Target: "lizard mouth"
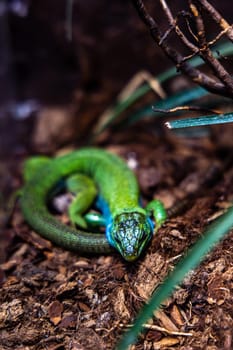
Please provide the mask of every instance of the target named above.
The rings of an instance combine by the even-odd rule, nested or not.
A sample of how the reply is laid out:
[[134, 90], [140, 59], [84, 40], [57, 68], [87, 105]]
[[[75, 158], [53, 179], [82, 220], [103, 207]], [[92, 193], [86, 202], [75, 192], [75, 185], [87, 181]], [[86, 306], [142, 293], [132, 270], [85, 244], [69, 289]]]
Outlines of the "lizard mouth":
[[135, 255], [125, 255], [123, 256], [126, 261], [131, 262], [135, 261], [138, 257], [138, 256], [134, 254]]
[[133, 249], [133, 247], [129, 247], [132, 249], [122, 251], [121, 253], [124, 259], [129, 262], [133, 262], [133, 261], [137, 260], [140, 254], [139, 254], [138, 250]]

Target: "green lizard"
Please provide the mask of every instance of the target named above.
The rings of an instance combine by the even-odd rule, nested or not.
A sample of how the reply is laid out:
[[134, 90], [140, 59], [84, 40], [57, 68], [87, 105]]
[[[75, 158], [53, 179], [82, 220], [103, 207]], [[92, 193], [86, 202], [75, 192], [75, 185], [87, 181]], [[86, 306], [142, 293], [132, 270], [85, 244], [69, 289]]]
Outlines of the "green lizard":
[[[23, 188], [20, 201], [23, 214], [26, 220], [38, 234], [67, 249], [88, 253], [104, 253], [112, 251], [112, 246], [119, 252], [126, 261], [135, 261], [140, 255], [151, 239], [154, 231], [154, 225], [151, 219], [153, 213], [157, 230], [166, 219], [166, 212], [160, 200], [154, 200], [144, 209], [139, 204], [139, 189], [135, 175], [118, 156], [96, 148], [84, 148], [56, 158], [34, 157], [28, 160], [25, 167], [25, 184]], [[57, 185], [63, 178], [69, 190], [78, 195], [71, 204], [69, 210], [70, 219], [73, 225], [69, 226], [65, 225], [55, 218], [48, 210], [48, 201]], [[106, 228], [106, 234], [87, 232], [94, 219], [84, 215], [94, 202], [101, 212], [100, 225], [105, 224]]]

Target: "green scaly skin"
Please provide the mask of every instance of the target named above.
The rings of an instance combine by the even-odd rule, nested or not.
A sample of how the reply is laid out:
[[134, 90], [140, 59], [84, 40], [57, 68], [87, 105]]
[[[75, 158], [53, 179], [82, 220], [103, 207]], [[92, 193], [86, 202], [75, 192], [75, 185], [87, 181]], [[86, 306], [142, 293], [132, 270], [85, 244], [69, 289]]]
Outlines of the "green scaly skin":
[[[138, 258], [150, 240], [153, 234], [153, 227], [147, 211], [139, 206], [139, 190], [136, 178], [132, 172], [123, 161], [118, 157], [105, 151], [93, 148], [84, 148], [64, 156], [58, 157], [44, 162], [37, 172], [34, 168], [33, 176], [26, 175], [26, 183], [22, 190], [21, 201], [20, 201], [23, 214], [27, 222], [31, 225], [33, 229], [44, 237], [61, 246], [67, 249], [87, 253], [107, 253], [112, 251], [112, 247], [118, 250], [125, 260], [129, 261], [133, 261]], [[48, 211], [47, 204], [49, 195], [59, 181], [69, 177], [77, 173], [85, 174], [92, 179], [96, 185], [100, 195], [108, 205], [108, 213], [105, 212], [105, 219], [107, 222], [106, 235], [88, 232], [65, 225], [60, 222]], [[166, 215], [162, 204], [158, 214], [157, 228], [164, 222]]]

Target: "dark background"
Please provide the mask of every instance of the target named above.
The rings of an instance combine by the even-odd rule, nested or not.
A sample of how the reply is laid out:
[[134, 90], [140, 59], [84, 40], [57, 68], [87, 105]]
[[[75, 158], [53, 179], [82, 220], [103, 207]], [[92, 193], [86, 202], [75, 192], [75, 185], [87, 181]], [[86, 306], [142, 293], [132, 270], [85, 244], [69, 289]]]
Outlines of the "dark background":
[[[107, 1], [103, 0], [73, 1], [72, 26], [72, 40], [67, 39], [67, 1], [12, 0], [1, 3], [0, 12], [0, 53], [0, 84], [1, 88], [0, 101], [0, 125], [1, 149], [3, 156], [7, 153], [11, 155], [12, 149], [23, 150], [34, 149], [35, 152], [53, 150], [74, 140], [85, 144], [85, 137], [104, 109], [115, 101], [116, 95], [129, 79], [137, 72], [141, 70], [146, 70], [155, 75], [167, 68], [172, 64], [154, 43], [144, 25], [140, 20], [130, 1]], [[46, 107], [55, 109], [52, 117], [46, 115], [44, 125], [52, 124], [53, 133], [42, 131], [39, 136], [35, 137], [39, 118]], [[227, 20], [231, 21], [233, 9], [230, 1], [211, 1]], [[147, 1], [146, 5], [161, 23], [161, 28], [167, 28], [167, 23], [156, 1]], [[175, 14], [182, 10], [187, 10], [188, 1], [171, 1], [169, 5]], [[217, 27], [206, 17], [209, 31], [213, 37]], [[55, 117], [57, 109], [64, 108], [68, 113], [63, 117]], [[19, 113], [23, 107], [27, 107], [28, 111]], [[181, 47], [178, 40], [176, 46]]]

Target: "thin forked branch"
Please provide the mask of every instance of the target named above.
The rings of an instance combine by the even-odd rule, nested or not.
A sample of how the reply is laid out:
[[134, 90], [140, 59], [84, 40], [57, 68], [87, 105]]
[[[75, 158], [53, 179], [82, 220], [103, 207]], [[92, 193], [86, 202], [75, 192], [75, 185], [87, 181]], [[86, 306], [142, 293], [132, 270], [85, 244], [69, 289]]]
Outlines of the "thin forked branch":
[[[226, 96], [233, 97], [233, 82], [231, 77], [225, 69], [219, 62], [218, 60], [214, 58], [209, 47], [210, 43], [206, 42], [203, 21], [198, 11], [196, 13], [198, 14], [195, 18], [198, 29], [202, 29], [202, 33], [197, 35], [197, 45], [190, 42], [186, 36], [177, 25], [177, 20], [173, 17], [172, 13], [165, 0], [159, 0], [169, 24], [169, 29], [164, 33], [162, 33], [157, 22], [148, 12], [142, 0], [132, 0], [133, 3], [140, 17], [150, 31], [152, 37], [155, 41], [162, 49], [167, 56], [175, 63], [177, 69], [192, 79], [196, 83], [207, 89], [208, 91]], [[216, 79], [211, 77], [192, 66], [187, 62], [187, 58], [197, 54], [205, 60], [215, 73]], [[191, 52], [191, 54], [185, 58], [179, 51], [167, 44], [168, 37], [172, 30], [174, 30], [183, 43]], [[223, 29], [225, 31], [229, 34], [229, 26], [225, 25]], [[202, 2], [201, 0], [197, 2]]]
[[190, 4], [190, 8], [193, 14], [195, 20], [197, 32], [197, 37], [199, 45], [200, 50], [200, 54], [201, 56], [205, 61], [212, 69], [215, 74], [220, 80], [224, 85], [233, 91], [233, 81], [231, 77], [225, 69], [217, 59], [213, 56], [208, 43], [206, 39], [204, 22], [202, 17], [196, 5], [194, 4], [195, 0], [193, 1], [189, 1]]
[[233, 28], [221, 15], [207, 0], [197, 0], [198, 3], [210, 14], [213, 19], [225, 32], [226, 29], [226, 34], [228, 38], [232, 41], [233, 41]]

